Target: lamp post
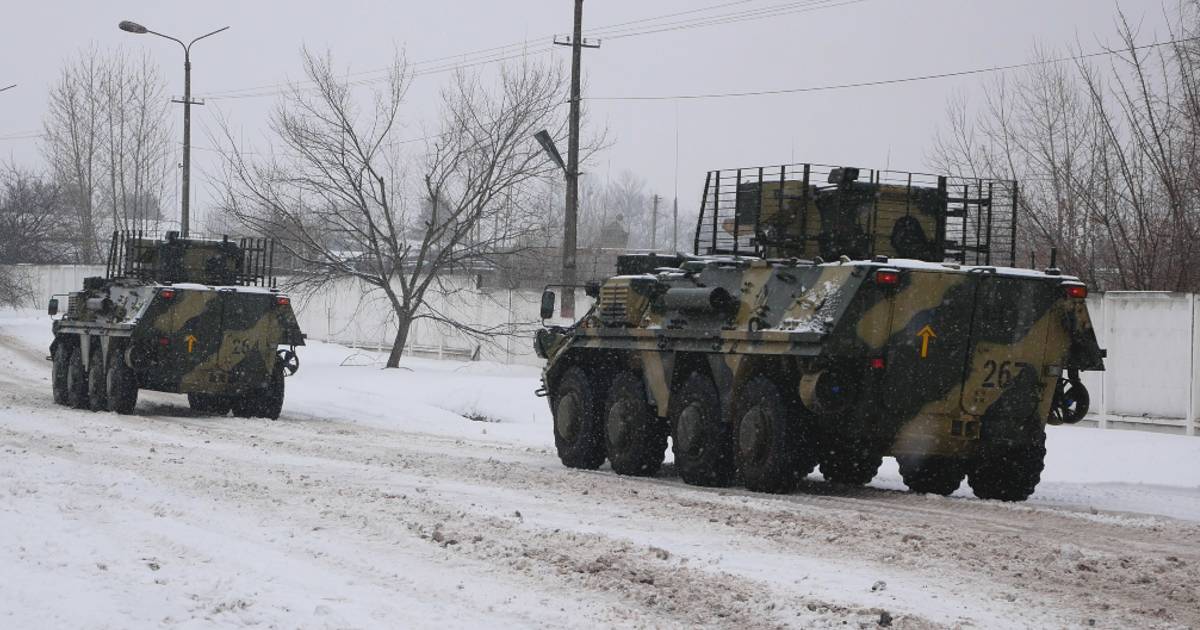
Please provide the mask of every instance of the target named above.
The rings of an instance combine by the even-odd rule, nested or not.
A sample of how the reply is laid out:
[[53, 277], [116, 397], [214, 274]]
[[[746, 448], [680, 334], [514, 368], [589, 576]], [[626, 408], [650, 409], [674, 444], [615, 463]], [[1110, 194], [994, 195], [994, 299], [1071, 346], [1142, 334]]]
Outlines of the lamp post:
[[150, 30], [144, 26], [135, 22], [126, 20], [119, 23], [119, 28], [124, 31], [135, 34], [150, 34], [174, 41], [183, 48], [185, 55], [185, 72], [184, 95], [182, 101], [184, 108], [184, 126], [182, 171], [181, 235], [186, 238], [189, 233], [190, 182], [190, 108], [193, 103], [190, 90], [190, 73], [191, 69], [190, 54], [190, 48], [198, 41], [216, 34], [228, 29], [228, 26], [213, 31], [197, 37], [186, 44], [177, 38]]

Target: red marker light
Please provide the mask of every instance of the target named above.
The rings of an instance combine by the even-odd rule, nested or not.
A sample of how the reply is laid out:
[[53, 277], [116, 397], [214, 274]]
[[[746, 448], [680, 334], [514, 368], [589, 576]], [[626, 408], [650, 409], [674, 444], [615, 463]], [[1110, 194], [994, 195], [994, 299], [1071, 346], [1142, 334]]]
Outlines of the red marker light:
[[277, 296], [275, 301], [278, 306], [286, 306], [290, 305], [290, 298], [286, 296]]
[[166, 300], [170, 300], [174, 298], [177, 292], [173, 289], [163, 289], [158, 293], [162, 298]]
[[881, 269], [876, 272], [874, 276], [874, 280], [877, 285], [886, 286], [897, 286], [900, 282], [900, 272], [895, 270]]
[[877, 370], [881, 370], [885, 368], [886, 364], [884, 358], [881, 357], [871, 358], [869, 364], [871, 369]]
[[163, 336], [165, 337], [160, 337], [158, 341], [160, 346], [165, 347], [169, 346], [170, 342], [170, 338]]
[[1088, 289], [1085, 285], [1079, 284], [1077, 285], [1065, 285], [1065, 290], [1067, 298], [1083, 299], [1088, 297]]

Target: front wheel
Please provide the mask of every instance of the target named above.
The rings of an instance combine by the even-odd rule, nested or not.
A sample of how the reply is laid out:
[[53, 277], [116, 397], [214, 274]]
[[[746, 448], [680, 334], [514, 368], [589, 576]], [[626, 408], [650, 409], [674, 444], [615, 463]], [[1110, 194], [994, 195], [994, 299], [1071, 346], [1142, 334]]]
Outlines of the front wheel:
[[658, 472], [664, 460], [668, 434], [647, 400], [646, 391], [641, 377], [631, 372], [622, 372], [614, 380], [610, 388], [605, 411], [605, 431], [608, 456], [613, 470], [619, 474], [637, 476], [652, 476]]
[[984, 445], [968, 477], [968, 482], [977, 498], [1005, 501], [1024, 501], [1033, 493], [1040, 480], [1040, 475], [1044, 468], [1046, 430], [1039, 423], [1026, 442], [1008, 442]]
[[52, 385], [53, 399], [56, 404], [63, 405], [68, 405], [68, 370], [71, 351], [71, 347], [65, 343], [60, 341], [55, 344], [52, 356]]
[[737, 407], [739, 416], [736, 429], [737, 445], [736, 451], [737, 465], [746, 488], [753, 491], [776, 493], [786, 493], [792, 491], [800, 480], [811, 472], [816, 463], [810, 437], [806, 433], [799, 406], [787, 404], [778, 387], [768, 378], [759, 376], [747, 383], [740, 393]]
[[602, 465], [606, 457], [604, 428], [601, 416], [601, 403], [598, 384], [591, 380], [589, 372], [579, 366], [572, 366], [566, 370], [560, 378], [551, 401], [553, 414], [555, 445], [560, 459], [566, 467], [593, 470]]
[[66, 386], [67, 403], [71, 408], [82, 409], [88, 407], [88, 388], [86, 374], [81, 349], [76, 345], [70, 351], [70, 356], [67, 362]]

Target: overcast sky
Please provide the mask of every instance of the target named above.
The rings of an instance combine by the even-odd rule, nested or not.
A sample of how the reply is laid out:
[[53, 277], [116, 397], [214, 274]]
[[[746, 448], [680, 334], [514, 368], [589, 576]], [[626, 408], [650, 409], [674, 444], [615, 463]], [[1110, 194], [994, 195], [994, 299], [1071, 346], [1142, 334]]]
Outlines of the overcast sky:
[[[1118, 7], [1141, 25], [1143, 43], [1164, 39], [1168, 31], [1159, 0], [683, 0], [586, 0], [585, 31], [597, 30], [603, 47], [585, 52], [586, 97], [616, 97], [757, 91], [870, 81], [1017, 63], [1027, 59], [1034, 44], [1063, 48], [1077, 44], [1090, 51], [1115, 40], [1113, 21]], [[330, 49], [339, 63], [354, 73], [381, 68], [398, 47], [414, 62], [463, 55], [481, 49], [526, 42], [528, 52], [569, 61], [569, 48], [545, 46], [555, 33], [569, 33], [574, 0], [444, 0], [440, 2], [329, 0], [167, 2], [146, 0], [121, 2], [12, 0], [4, 11], [0, 87], [16, 82], [19, 87], [0, 94], [0, 156], [23, 164], [39, 163], [38, 138], [11, 138], [40, 133], [47, 91], [63, 62], [89, 43], [149, 51], [162, 64], [171, 95], [182, 93], [182, 53], [172, 41], [120, 32], [115, 25], [124, 18], [184, 39], [227, 25], [232, 29], [196, 45], [193, 51], [193, 92], [209, 104], [193, 110], [193, 136], [196, 147], [212, 146], [204, 129], [218, 108], [250, 137], [260, 133], [274, 98], [271, 86], [301, 77], [298, 48]], [[677, 101], [589, 101], [591, 121], [607, 126], [614, 146], [584, 168], [592, 177], [615, 177], [625, 169], [641, 175], [653, 190], [670, 198], [676, 183], [676, 131], [679, 139], [678, 182], [681, 206], [698, 204], [705, 170], [804, 161], [924, 170], [932, 136], [942, 123], [947, 99], [958, 90], [976, 97], [984, 78], [978, 76], [876, 87], [773, 96]], [[438, 89], [451, 75], [437, 72], [415, 79], [406, 132], [419, 138], [422, 123], [431, 124]], [[730, 21], [730, 16], [775, 7], [787, 10], [770, 18]], [[201, 149], [193, 152], [194, 169], [212, 171], [212, 154]], [[202, 172], [194, 172], [200, 213], [208, 201]], [[680, 22], [709, 16], [710, 26], [680, 29]], [[622, 27], [629, 37], [605, 26], [688, 12]], [[181, 113], [176, 105], [171, 118], [179, 134]], [[241, 98], [216, 98], [238, 90]]]

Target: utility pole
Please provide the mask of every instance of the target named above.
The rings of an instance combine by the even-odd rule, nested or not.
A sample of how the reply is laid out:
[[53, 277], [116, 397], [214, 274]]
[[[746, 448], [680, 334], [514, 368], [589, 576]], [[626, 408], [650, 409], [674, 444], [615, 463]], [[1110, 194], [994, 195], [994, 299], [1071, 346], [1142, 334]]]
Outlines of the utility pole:
[[119, 23], [118, 27], [124, 31], [136, 34], [151, 34], [174, 41], [183, 48], [185, 55], [185, 76], [184, 95], [182, 100], [175, 99], [171, 102], [184, 104], [184, 125], [182, 167], [181, 206], [181, 236], [186, 238], [189, 234], [190, 204], [190, 155], [191, 151], [190, 110], [192, 104], [202, 105], [203, 101], [195, 101], [191, 98], [190, 79], [191, 64], [190, 59], [190, 47], [200, 40], [227, 30], [228, 26], [218, 29], [195, 38], [186, 44], [182, 41], [174, 37], [153, 31], [138, 23], [126, 20]]
[[658, 252], [657, 237], [658, 209], [661, 197], [657, 194], [654, 194], [652, 198], [653, 205], [651, 221], [651, 251]]
[[669, 253], [675, 254], [678, 250], [678, 199], [677, 195], [674, 199], [673, 208], [672, 244]]
[[561, 317], [574, 318], [574, 286], [577, 282], [576, 262], [578, 198], [580, 124], [581, 88], [581, 68], [582, 48], [599, 48], [599, 42], [584, 41], [582, 33], [583, 0], [575, 0], [573, 35], [566, 39], [555, 38], [555, 45], [570, 45], [572, 49], [568, 152], [566, 172], [566, 197], [562, 254], [562, 283], [568, 287], [562, 294]]

